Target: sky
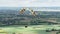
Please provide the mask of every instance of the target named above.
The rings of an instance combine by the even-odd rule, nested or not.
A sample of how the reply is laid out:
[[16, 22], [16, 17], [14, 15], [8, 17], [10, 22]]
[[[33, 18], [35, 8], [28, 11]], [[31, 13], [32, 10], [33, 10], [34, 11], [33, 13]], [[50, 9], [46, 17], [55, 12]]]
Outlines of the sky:
[[60, 7], [60, 0], [0, 0], [0, 7]]

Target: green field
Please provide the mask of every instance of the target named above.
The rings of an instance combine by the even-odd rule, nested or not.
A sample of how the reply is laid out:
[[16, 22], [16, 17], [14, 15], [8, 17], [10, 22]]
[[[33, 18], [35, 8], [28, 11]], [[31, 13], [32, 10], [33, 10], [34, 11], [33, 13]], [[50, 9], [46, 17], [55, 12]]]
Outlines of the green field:
[[[32, 25], [34, 26], [29, 26], [26, 28], [23, 26], [10, 26], [4, 27], [0, 27], [0, 34], [5, 34], [3, 33], [10, 34], [52, 34], [52, 32], [46, 32], [47, 29], [50, 30], [54, 28], [55, 29], [59, 30], [60, 28], [60, 26], [58, 25]], [[54, 33], [54, 32], [53, 31], [53, 33]], [[56, 33], [56, 32], [55, 31], [55, 33]]]

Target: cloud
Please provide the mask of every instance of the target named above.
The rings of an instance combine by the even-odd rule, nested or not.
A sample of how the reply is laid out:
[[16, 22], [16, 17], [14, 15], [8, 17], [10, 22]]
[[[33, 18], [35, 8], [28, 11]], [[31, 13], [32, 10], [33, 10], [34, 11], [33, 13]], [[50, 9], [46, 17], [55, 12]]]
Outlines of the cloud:
[[37, 0], [33, 1], [29, 4], [31, 4], [31, 6], [40, 7], [60, 7], [60, 0]]
[[55, 7], [53, 6], [58, 7], [56, 6], [60, 7], [60, 0], [0, 0], [0, 7]]
[[19, 7], [23, 6], [27, 6], [25, 5], [29, 4], [30, 1], [25, 0], [27, 1], [23, 0], [0, 0], [0, 6], [11, 7], [16, 7], [21, 6]]

